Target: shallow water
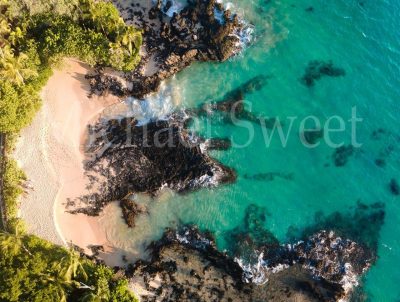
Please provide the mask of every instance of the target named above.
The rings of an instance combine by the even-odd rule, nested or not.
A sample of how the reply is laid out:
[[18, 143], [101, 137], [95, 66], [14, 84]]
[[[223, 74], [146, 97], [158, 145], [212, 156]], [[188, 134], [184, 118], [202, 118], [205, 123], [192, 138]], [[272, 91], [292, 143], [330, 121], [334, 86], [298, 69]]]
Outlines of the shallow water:
[[[220, 248], [225, 248], [224, 233], [242, 223], [246, 208], [251, 204], [266, 207], [269, 213], [265, 227], [283, 242], [290, 227], [304, 228], [313, 223], [316, 212], [321, 211], [327, 214], [337, 211], [346, 211], [360, 200], [365, 203], [384, 202], [386, 209], [386, 218], [379, 240], [379, 260], [367, 274], [364, 288], [371, 301], [397, 301], [400, 297], [398, 265], [400, 261], [400, 198], [392, 195], [388, 188], [391, 178], [400, 179], [400, 153], [398, 129], [400, 114], [399, 97], [400, 25], [398, 0], [370, 1], [337, 0], [331, 1], [299, 1], [233, 0], [233, 7], [255, 26], [254, 43], [237, 58], [222, 64], [203, 63], [194, 65], [176, 76], [169, 84], [173, 91], [179, 91], [180, 107], [194, 107], [208, 100], [218, 100], [225, 94], [251, 78], [260, 74], [269, 76], [268, 83], [261, 90], [245, 96], [247, 104], [255, 113], [271, 117], [278, 116], [285, 121], [285, 131], [289, 122], [288, 117], [298, 117], [286, 147], [282, 146], [276, 135], [268, 148], [265, 144], [261, 127], [254, 125], [254, 137], [247, 147], [212, 153], [223, 163], [236, 169], [239, 176], [236, 184], [179, 196], [168, 192], [158, 200], [152, 201], [150, 217], [140, 217], [138, 222], [139, 228], [129, 232], [138, 247], [161, 235], [163, 228], [180, 222], [193, 223], [215, 232]], [[300, 119], [313, 114], [324, 122], [333, 115], [341, 116], [345, 121], [350, 120], [353, 106], [357, 108], [357, 116], [364, 120], [357, 125], [357, 141], [363, 144], [342, 168], [332, 164], [333, 150], [322, 141], [319, 147], [312, 149], [303, 147], [297, 131]], [[311, 60], [333, 61], [334, 65], [345, 70], [345, 77], [324, 77], [309, 88], [299, 82]], [[208, 132], [205, 122], [200, 121], [196, 129], [206, 136], [230, 137], [237, 143], [245, 143], [250, 135], [246, 127], [221, 123], [216, 119]], [[259, 173], [278, 173], [293, 174], [293, 179], [280, 178], [260, 180], [244, 178]], [[350, 123], [346, 122], [346, 132], [332, 136], [335, 142], [351, 143]], [[382, 127], [387, 132], [378, 140], [371, 139], [372, 131]], [[375, 164], [375, 159], [385, 157], [386, 167], [380, 167]]]

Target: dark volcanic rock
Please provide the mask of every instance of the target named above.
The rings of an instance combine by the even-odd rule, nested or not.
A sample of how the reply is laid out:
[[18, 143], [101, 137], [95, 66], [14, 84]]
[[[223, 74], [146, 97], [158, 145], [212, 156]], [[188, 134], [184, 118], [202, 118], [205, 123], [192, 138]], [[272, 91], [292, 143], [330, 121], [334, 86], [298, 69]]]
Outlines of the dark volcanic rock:
[[377, 256], [378, 243], [380, 236], [380, 231], [385, 219], [385, 205], [382, 203], [375, 203], [368, 205], [358, 201], [354, 209], [348, 211], [336, 212], [326, 215], [321, 212], [316, 212], [314, 221], [311, 225], [300, 231], [292, 228], [289, 230], [288, 235], [290, 241], [297, 241], [310, 236], [322, 229], [335, 231], [334, 232], [339, 236], [350, 239], [364, 246], [374, 254], [375, 259]]
[[[149, 12], [150, 24], [146, 19], [129, 13], [125, 21], [137, 20], [136, 25], [144, 30], [144, 55], [139, 65], [134, 71], [126, 73], [125, 77], [133, 88], [124, 90], [125, 95], [129, 95], [138, 98], [142, 98], [147, 94], [157, 90], [162, 80], [168, 78], [196, 61], [225, 61], [240, 51], [242, 47], [239, 36], [244, 26], [237, 16], [226, 10], [214, 0], [190, 0], [185, 8], [171, 17], [165, 15], [172, 3], [168, 1], [164, 2], [159, 1]], [[90, 76], [92, 92], [103, 93], [103, 88], [107, 88], [110, 79], [105, 79], [101, 72]], [[150, 75], [145, 70], [147, 65], [150, 60], [154, 62], [156, 72]]]
[[207, 150], [228, 150], [231, 146], [231, 140], [227, 138], [225, 139], [213, 138], [212, 139], [208, 139], [205, 143]]
[[95, 74], [88, 74], [84, 77], [89, 80], [90, 90], [89, 98], [97, 92], [101, 92], [101, 94], [106, 94], [110, 93], [119, 97], [123, 97], [127, 93], [127, 89], [123, 87], [119, 80], [114, 77], [107, 75], [102, 75], [102, 68], [97, 68]]
[[236, 181], [236, 172], [224, 166], [204, 153], [200, 145], [204, 140], [185, 128], [185, 121], [174, 115], [169, 120], [152, 122], [138, 127], [136, 120], [129, 118], [125, 118], [121, 120], [111, 120], [99, 123], [90, 130], [90, 136], [92, 140], [89, 144], [87, 152], [90, 158], [85, 165], [86, 172], [93, 185], [92, 189], [100, 188], [94, 193], [80, 198], [82, 205], [80, 209], [71, 211], [72, 213], [81, 212], [88, 214], [95, 215], [109, 202], [123, 199], [134, 193], [147, 193], [155, 196], [162, 187], [167, 187], [177, 192], [182, 193], [206, 187], [211, 187], [221, 184], [230, 183]]
[[[368, 252], [351, 240], [343, 240], [331, 232], [321, 231], [303, 241], [293, 245], [280, 245], [280, 253], [273, 259], [269, 260], [264, 257], [263, 264], [269, 282], [260, 284], [248, 283], [242, 278], [247, 274], [237, 261], [218, 251], [211, 235], [200, 233], [196, 227], [184, 227], [178, 231], [168, 230], [160, 241], [156, 242], [152, 245], [152, 258], [149, 262], [139, 261], [131, 269], [132, 281], [146, 288], [150, 294], [142, 297], [142, 301], [270, 301], [336, 301], [349, 296], [343, 287], [344, 282], [355, 282], [355, 278], [364, 272], [369, 266]], [[258, 220], [263, 220], [262, 212], [250, 211], [247, 219], [248, 229], [257, 228]], [[273, 246], [278, 249], [278, 243]]]
[[315, 277], [320, 277], [330, 282], [344, 285], [343, 282], [351, 282], [351, 279], [361, 275], [365, 270], [369, 268], [373, 260], [371, 252], [355, 242], [348, 239], [342, 239], [333, 232], [321, 231], [320, 232], [308, 238], [307, 240], [288, 247], [289, 252], [293, 251], [296, 253], [295, 262], [302, 264], [310, 270]]
[[345, 76], [346, 73], [344, 69], [336, 67], [333, 65], [332, 61], [325, 62], [323, 61], [311, 61], [306, 68], [304, 76], [301, 79], [301, 81], [305, 86], [310, 87], [314, 86], [316, 81], [320, 80], [324, 76], [332, 77], [336, 77]]
[[120, 206], [122, 210], [123, 217], [127, 225], [132, 228], [135, 227], [135, 221], [137, 216], [141, 214], [148, 213], [147, 209], [143, 206], [139, 205], [134, 201], [130, 199], [127, 198], [120, 201]]
[[220, 22], [214, 13], [224, 10], [215, 0], [197, 0], [189, 2], [188, 6], [171, 18], [164, 18], [163, 13], [167, 7], [161, 8], [159, 15], [161, 15], [161, 31], [156, 31], [150, 30], [145, 32], [145, 43], [147, 52], [153, 56], [158, 64], [161, 71], [147, 78], [147, 82], [140, 79], [131, 78], [134, 83], [134, 88], [131, 92], [132, 95], [140, 98], [149, 91], [146, 87], [151, 86], [156, 87], [160, 81], [178, 72], [195, 61], [224, 61], [231, 57], [240, 50], [239, 39], [236, 34], [243, 27], [236, 16], [229, 16], [229, 18], [224, 18], [224, 22]]

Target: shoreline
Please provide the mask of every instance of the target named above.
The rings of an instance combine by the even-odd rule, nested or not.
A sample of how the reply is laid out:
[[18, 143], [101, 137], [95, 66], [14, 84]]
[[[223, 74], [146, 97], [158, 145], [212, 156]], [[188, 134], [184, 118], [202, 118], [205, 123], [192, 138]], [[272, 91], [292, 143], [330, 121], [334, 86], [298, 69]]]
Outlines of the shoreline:
[[83, 213], [71, 214], [67, 212], [66, 205], [68, 199], [73, 200], [92, 192], [86, 188], [90, 181], [85, 174], [84, 163], [87, 159], [84, 153], [87, 140], [87, 127], [100, 119], [115, 116], [119, 116], [130, 110], [130, 106], [114, 95], [88, 97], [89, 89], [85, 75], [93, 69], [88, 66], [74, 59], [66, 59], [61, 69], [55, 71], [42, 92], [43, 102], [42, 106], [31, 125], [22, 131], [13, 154], [19, 165], [27, 174], [28, 181], [33, 188], [21, 196], [20, 215], [26, 224], [29, 232], [55, 244], [67, 246], [71, 243], [88, 255], [95, 256], [111, 267], [125, 267], [127, 263], [131, 263], [148, 257], [146, 251], [140, 247], [129, 242], [122, 242], [120, 237], [113, 238], [118, 230], [123, 233], [122, 237], [126, 238], [131, 233], [122, 216], [122, 211], [117, 202], [111, 202], [96, 216], [89, 216]]
[[[91, 188], [84, 166], [85, 159], [84, 148], [87, 126], [95, 121], [104, 114], [108, 115], [105, 109], [128, 96], [124, 92], [130, 91], [131, 97], [139, 96], [140, 99], [152, 92], [158, 91], [163, 81], [169, 78], [196, 61], [224, 61], [238, 52], [237, 37], [232, 37], [230, 33], [241, 27], [238, 18], [228, 11], [224, 12], [225, 23], [218, 22], [212, 9], [207, 15], [204, 10], [206, 3], [200, 3], [191, 6], [187, 12], [171, 19], [164, 16], [160, 7], [139, 5], [135, 0], [130, 5], [137, 6], [148, 14], [149, 18], [143, 15], [137, 19], [130, 8], [116, 5], [124, 19], [138, 20], [145, 30], [142, 61], [136, 70], [125, 74], [113, 71], [108, 68], [100, 69], [90, 68], [84, 64], [72, 59], [66, 60], [68, 66], [54, 72], [42, 92], [43, 103], [32, 124], [22, 132], [14, 154], [21, 168], [25, 171], [35, 190], [28, 192], [22, 197], [21, 210], [21, 218], [28, 223], [28, 231], [54, 243], [66, 245], [70, 242], [82, 248], [85, 253], [92, 254], [91, 246], [102, 246], [106, 249], [102, 255], [113, 265], [123, 265], [121, 257], [114, 259], [110, 257], [115, 249], [109, 243], [106, 230], [101, 229], [101, 216], [91, 217], [84, 214], [70, 214], [65, 211], [65, 204], [80, 207], [72, 202], [79, 201], [79, 197], [88, 196], [98, 188]], [[197, 16], [199, 24], [218, 27], [219, 31], [209, 32], [193, 24], [188, 35], [188, 40], [179, 51], [172, 46], [177, 44], [170, 39], [179, 38], [187, 30], [179, 24], [184, 20], [190, 20], [189, 12]], [[222, 11], [222, 6], [214, 1], [210, 1], [207, 11], [214, 7]], [[190, 40], [196, 40], [199, 48], [191, 49]], [[161, 30], [160, 24], [169, 29], [170, 33], [166, 34], [165, 29]], [[151, 27], [149, 22], [156, 22]], [[214, 39], [219, 42], [210, 43]], [[159, 42], [163, 45], [157, 46]]]
[[[13, 156], [26, 173], [34, 188], [22, 197], [21, 210], [21, 216], [27, 224], [29, 232], [57, 244], [66, 245], [71, 241], [82, 248], [90, 245], [108, 245], [106, 235], [102, 233], [97, 217], [90, 217], [82, 214], [74, 215], [66, 213], [64, 204], [67, 198], [74, 198], [84, 193], [86, 183], [83, 166], [84, 157], [83, 150], [87, 125], [98, 117], [104, 109], [120, 101], [114, 96], [88, 98], [88, 85], [84, 77], [91, 69], [86, 65], [74, 59], [67, 59], [61, 70], [56, 70], [43, 90], [43, 104], [32, 124], [23, 131]], [[90, 253], [89, 248], [84, 251]]]

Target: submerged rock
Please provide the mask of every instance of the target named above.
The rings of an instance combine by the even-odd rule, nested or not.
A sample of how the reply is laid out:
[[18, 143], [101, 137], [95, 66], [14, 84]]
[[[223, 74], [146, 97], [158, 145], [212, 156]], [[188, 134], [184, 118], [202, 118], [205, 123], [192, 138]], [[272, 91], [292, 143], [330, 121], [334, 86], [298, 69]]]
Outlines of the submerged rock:
[[284, 271], [294, 266], [299, 265], [310, 273], [312, 277], [338, 288], [342, 296], [349, 297], [354, 289], [358, 284], [360, 277], [376, 260], [380, 230], [384, 222], [385, 213], [383, 204], [379, 203], [368, 205], [358, 202], [353, 213], [336, 213], [326, 216], [320, 213], [316, 214], [316, 220], [314, 224], [295, 234], [294, 229], [288, 237], [290, 243], [280, 244], [274, 236], [265, 228], [267, 213], [265, 208], [252, 205], [248, 207], [242, 225], [225, 234], [225, 241], [228, 245], [228, 249], [244, 270], [244, 281], [260, 284], [271, 280], [271, 274]]
[[400, 195], [400, 186], [396, 180], [397, 179], [391, 179], [389, 186], [390, 190], [391, 193], [396, 196]]
[[[368, 251], [352, 241], [339, 238], [333, 232], [321, 231], [303, 241], [293, 245], [280, 245], [280, 252], [272, 259], [268, 259], [265, 255], [259, 259], [263, 261], [256, 269], [265, 269], [268, 283], [256, 284], [245, 278], [248, 268], [243, 266], [240, 262], [217, 250], [215, 242], [209, 233], [203, 234], [196, 227], [186, 226], [177, 231], [169, 230], [165, 233], [162, 239], [151, 245], [152, 255], [151, 261], [138, 261], [130, 270], [133, 284], [145, 288], [147, 292], [141, 296], [141, 301], [283, 301], [337, 301], [348, 297], [350, 290], [349, 284], [356, 284], [358, 276], [370, 266]], [[259, 217], [260, 211], [254, 218], [248, 217], [249, 228], [259, 228], [254, 223], [264, 217]]]
[[332, 156], [333, 161], [336, 167], [342, 167], [346, 165], [350, 157], [353, 156], [354, 152], [354, 147], [351, 145], [347, 145], [349, 146], [343, 146], [336, 149], [335, 150]]
[[288, 173], [272, 172], [268, 172], [266, 173], [259, 173], [251, 175], [247, 174], [246, 173], [243, 177], [246, 179], [260, 181], [272, 181], [276, 179], [276, 178], [280, 178], [286, 180], [291, 181], [295, 178], [294, 177], [293, 173]]
[[301, 82], [304, 86], [310, 87], [314, 86], [316, 81], [320, 80], [323, 76], [336, 77], [345, 76], [346, 74], [345, 70], [334, 66], [332, 61], [326, 61], [328, 62], [320, 61], [311, 61], [306, 68], [304, 76], [301, 78]]
[[313, 130], [308, 130], [301, 133], [301, 138], [304, 144], [313, 146], [314, 145], [321, 139], [324, 137], [324, 130], [322, 129], [311, 129]]
[[370, 204], [368, 205], [358, 201], [356, 205], [352, 210], [346, 211], [336, 212], [326, 215], [321, 212], [315, 212], [315, 221], [301, 231], [291, 228], [287, 235], [292, 242], [301, 240], [304, 238], [311, 236], [322, 229], [334, 231], [339, 237], [348, 238], [353, 241], [354, 241], [370, 250], [374, 258], [377, 258], [378, 243], [380, 236], [380, 232], [385, 220], [385, 205], [379, 202]]
[[136, 217], [141, 214], [148, 213], [147, 209], [145, 207], [138, 204], [134, 201], [130, 199], [126, 198], [120, 201], [120, 205], [122, 212], [123, 217], [127, 225], [131, 228], [135, 227], [135, 225]]
[[197, 136], [186, 128], [185, 120], [176, 115], [165, 121], [160, 120], [139, 126], [133, 118], [124, 118], [120, 120], [110, 120], [106, 122], [100, 122], [91, 129], [87, 153], [90, 158], [85, 165], [86, 173], [91, 181], [89, 189], [95, 193], [80, 197], [80, 208], [70, 211], [74, 213], [81, 212], [92, 215], [97, 215], [106, 204], [113, 201], [126, 199], [130, 195], [136, 193], [147, 193], [155, 196], [161, 189], [166, 187], [179, 193], [196, 190], [205, 187], [212, 187], [222, 184], [230, 183], [236, 181], [236, 175], [235, 171], [221, 164], [210, 157], [202, 146], [204, 139]]
[[228, 93], [220, 100], [213, 102], [201, 104], [197, 109], [192, 109], [189, 113], [193, 115], [204, 116], [209, 116], [216, 113], [222, 115], [224, 122], [229, 123], [234, 123], [242, 120], [246, 120], [260, 125], [267, 128], [271, 128], [275, 126], [276, 122], [276, 118], [264, 118], [253, 113], [245, 108], [245, 103], [244, 103], [246, 95], [262, 89], [266, 84], [269, 77], [262, 75], [254, 77]]
[[[247, 207], [243, 221], [243, 224], [229, 231], [224, 234], [224, 239], [232, 257], [239, 257], [248, 264], [250, 264], [258, 261], [259, 255], [261, 253], [265, 254], [280, 248], [280, 244], [276, 237], [269, 231], [265, 227], [266, 220], [268, 215], [264, 207], [259, 207], [253, 204]], [[248, 259], [244, 258], [248, 257]]]

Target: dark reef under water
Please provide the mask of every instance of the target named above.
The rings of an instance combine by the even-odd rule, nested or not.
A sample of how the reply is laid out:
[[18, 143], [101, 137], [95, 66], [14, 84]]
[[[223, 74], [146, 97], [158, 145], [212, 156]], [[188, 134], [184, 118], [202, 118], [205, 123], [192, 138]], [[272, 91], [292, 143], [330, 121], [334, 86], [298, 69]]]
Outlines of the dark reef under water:
[[326, 76], [329, 77], [341, 77], [346, 75], [345, 69], [334, 66], [333, 61], [319, 61], [315, 60], [310, 62], [309, 63], [305, 70], [305, 74], [303, 76], [300, 81], [304, 85], [308, 87], [313, 87], [315, 84], [315, 82]]
[[[302, 229], [291, 228], [288, 232], [288, 243], [282, 243], [265, 227], [269, 214], [266, 208], [252, 205], [247, 208], [242, 224], [224, 234], [224, 239], [227, 249], [227, 253], [219, 251], [212, 233], [199, 230], [195, 225], [184, 225], [175, 229], [167, 229], [162, 239], [153, 243], [149, 248], [152, 253], [151, 261], [139, 261], [129, 269], [130, 273], [142, 282], [151, 295], [142, 298], [146, 301], [187, 301], [304, 301], [337, 301], [342, 298], [363, 301], [366, 296], [360, 287], [352, 291], [345, 291], [343, 280], [352, 280], [355, 287], [365, 271], [376, 261], [377, 245], [380, 229], [384, 221], [385, 212], [383, 204], [379, 203], [368, 205], [358, 202], [350, 212], [339, 212], [328, 215], [317, 213], [314, 223]], [[162, 280], [158, 285], [154, 285], [155, 280]]]
[[269, 76], [259, 75], [252, 78], [226, 94], [219, 100], [203, 103], [198, 108], [190, 109], [186, 112], [191, 115], [196, 116], [205, 116], [209, 117], [216, 114], [222, 116], [224, 123], [233, 124], [239, 121], [249, 121], [251, 122], [267, 128], [271, 128], [275, 126], [277, 121], [275, 118], [265, 118], [250, 111], [251, 110], [246, 109], [245, 102], [246, 95], [253, 93], [253, 92], [261, 90], [267, 83]]

